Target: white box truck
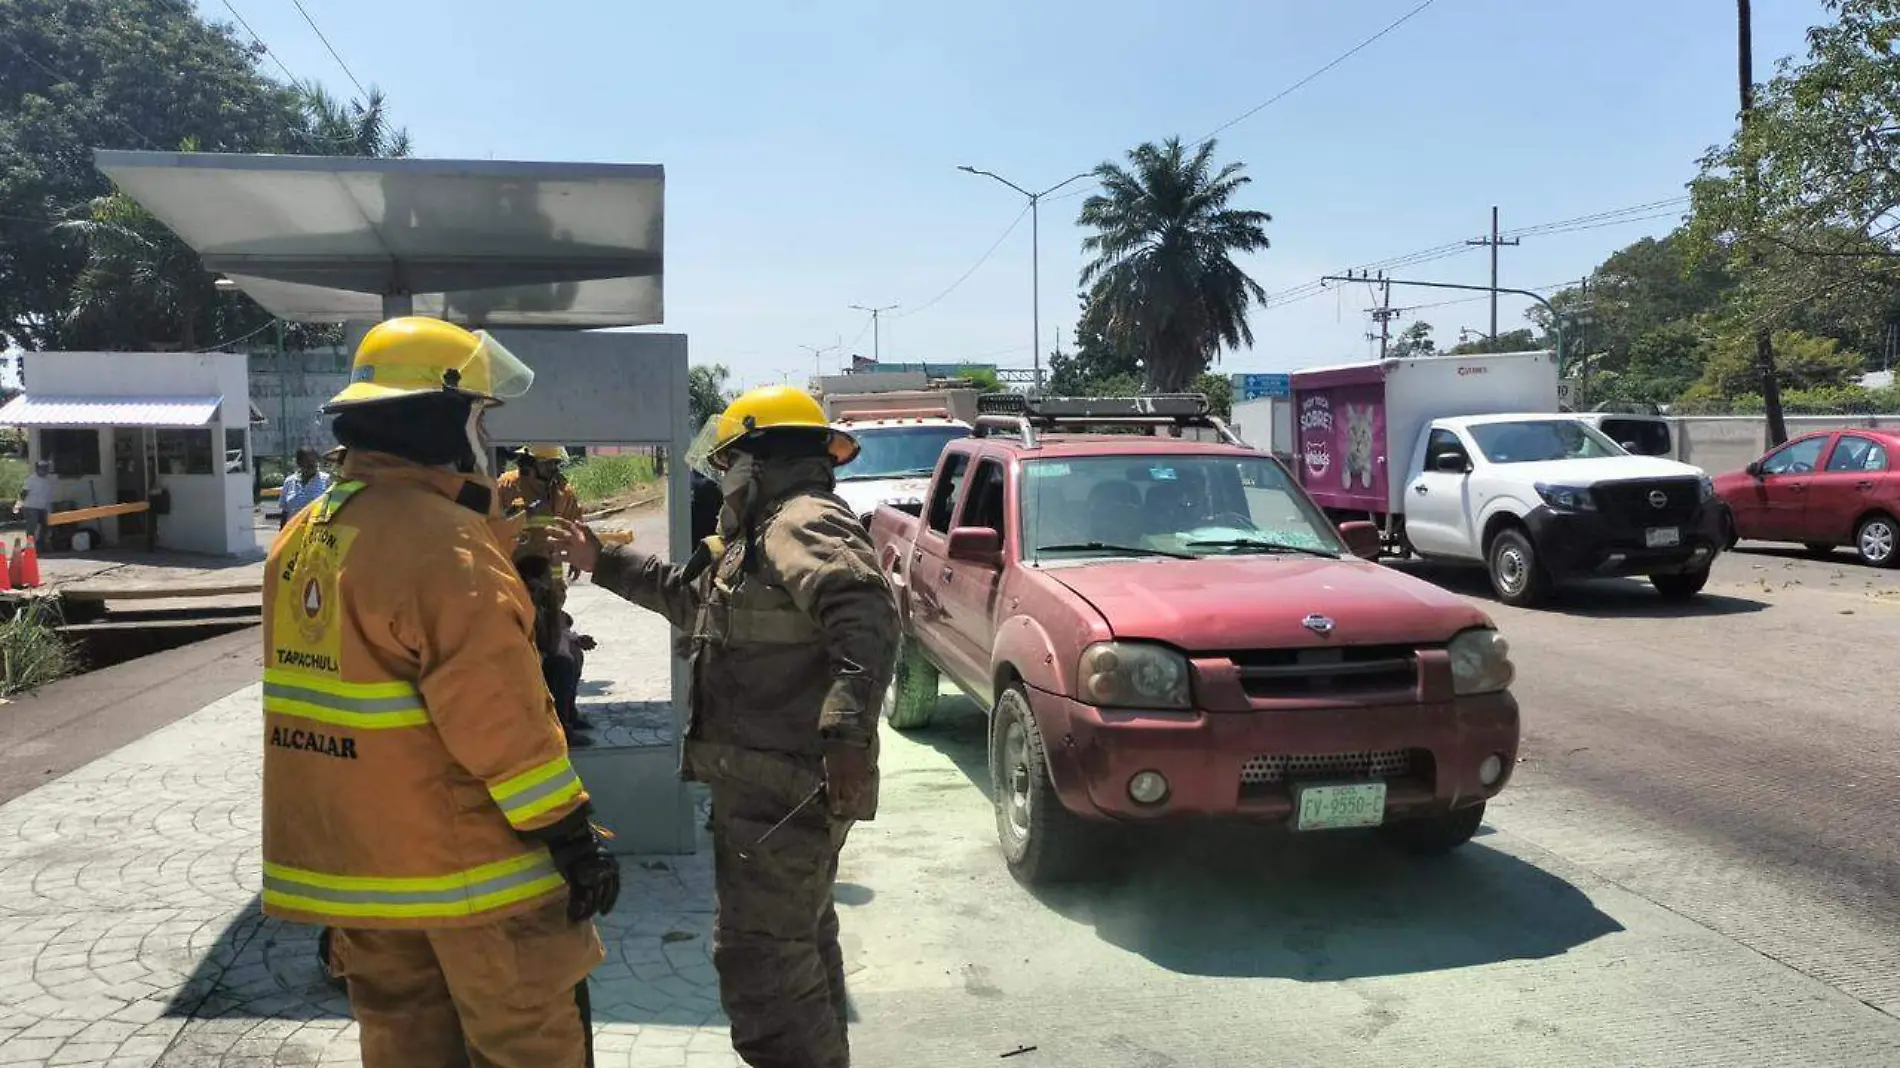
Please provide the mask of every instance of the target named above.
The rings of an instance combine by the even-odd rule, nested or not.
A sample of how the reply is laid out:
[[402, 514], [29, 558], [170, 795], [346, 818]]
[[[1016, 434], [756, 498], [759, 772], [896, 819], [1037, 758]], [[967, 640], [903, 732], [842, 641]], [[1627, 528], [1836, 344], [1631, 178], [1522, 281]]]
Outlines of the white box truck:
[[1541, 351], [1392, 360], [1314, 369], [1293, 373], [1290, 413], [1294, 470], [1312, 497], [1338, 521], [1371, 519], [1385, 532], [1389, 552], [1485, 566], [1500, 600], [1519, 607], [1540, 604], [1562, 578], [1642, 574], [1666, 597], [1687, 598], [1701, 592], [1716, 554], [1725, 546], [1724, 510], [1702, 470], [1664, 458], [1631, 454], [1584, 417], [1560, 413], [1555, 353]]

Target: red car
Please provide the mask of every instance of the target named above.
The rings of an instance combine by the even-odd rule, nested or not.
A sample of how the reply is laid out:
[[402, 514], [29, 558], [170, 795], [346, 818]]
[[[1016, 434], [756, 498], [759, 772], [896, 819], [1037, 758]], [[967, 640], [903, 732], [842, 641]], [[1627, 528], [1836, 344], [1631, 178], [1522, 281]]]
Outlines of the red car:
[[1884, 568], [1900, 564], [1900, 477], [1894, 470], [1894, 457], [1900, 453], [1900, 434], [1881, 430], [1850, 429], [1812, 433], [1793, 439], [1741, 470], [1714, 479], [1716, 494], [1730, 507], [1733, 538], [1802, 543], [1815, 551], [1826, 551], [1843, 544], [1852, 545], [1863, 562]]
[[1275, 459], [1238, 444], [1130, 434], [1074, 434], [1081, 426], [1219, 428], [1200, 397], [1121, 400], [1037, 399], [1021, 417], [980, 417], [976, 436], [949, 443], [920, 508], [880, 507], [870, 529], [906, 623], [906, 651], [885, 710], [892, 728], [914, 731], [930, 724], [941, 673], [991, 712], [989, 760], [1001, 844], [1011, 871], [1029, 883], [1077, 878], [1113, 852], [1118, 826], [1224, 817], [1282, 824], [1295, 831], [1378, 826], [1401, 847], [1427, 853], [1455, 848], [1477, 831], [1487, 800], [1505, 787], [1515, 763], [1520, 729], [1507, 645], [1486, 616], [1464, 598], [1360, 558], [1377, 552], [1377, 531], [1364, 522], [1336, 528]]

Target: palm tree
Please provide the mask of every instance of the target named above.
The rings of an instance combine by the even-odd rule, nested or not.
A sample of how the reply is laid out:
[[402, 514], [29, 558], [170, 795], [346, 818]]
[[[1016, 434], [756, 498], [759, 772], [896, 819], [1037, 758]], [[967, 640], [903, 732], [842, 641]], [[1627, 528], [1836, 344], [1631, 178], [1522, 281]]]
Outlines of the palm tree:
[[299, 83], [293, 88], [305, 128], [293, 134], [297, 150], [312, 155], [348, 156], [374, 158], [398, 158], [410, 155], [411, 145], [407, 130], [390, 124], [386, 97], [379, 88], [372, 86], [367, 92], [365, 100], [342, 103], [315, 83]]
[[1107, 331], [1142, 353], [1147, 389], [1164, 392], [1184, 390], [1225, 349], [1253, 343], [1247, 319], [1251, 307], [1267, 298], [1264, 290], [1233, 261], [1234, 254], [1263, 251], [1270, 245], [1263, 227], [1272, 220], [1266, 212], [1229, 207], [1236, 193], [1250, 182], [1241, 163], [1229, 163], [1211, 173], [1215, 141], [1204, 141], [1191, 155], [1177, 137], [1159, 144], [1145, 143], [1127, 153], [1128, 168], [1106, 161], [1093, 171], [1104, 190], [1086, 199], [1077, 221], [1095, 229], [1082, 246], [1096, 256], [1083, 270], [1080, 282], [1102, 306]]

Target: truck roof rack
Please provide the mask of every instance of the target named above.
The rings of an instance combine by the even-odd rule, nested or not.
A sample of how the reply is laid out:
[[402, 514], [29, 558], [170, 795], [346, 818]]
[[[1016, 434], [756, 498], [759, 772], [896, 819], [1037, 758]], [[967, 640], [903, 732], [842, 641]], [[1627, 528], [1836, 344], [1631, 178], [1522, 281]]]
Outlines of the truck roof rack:
[[[1000, 394], [994, 396], [1012, 398], [984, 404], [990, 397], [979, 398], [979, 413], [973, 432], [978, 437], [1012, 434], [1021, 438], [1026, 448], [1036, 448], [1040, 433], [1088, 427], [1200, 428], [1214, 430], [1226, 444], [1245, 447], [1245, 443], [1212, 413], [1204, 394], [1183, 393], [1109, 398], [1069, 397], [1029, 397], [1019, 394]], [[995, 409], [1014, 409], [1007, 413]]]

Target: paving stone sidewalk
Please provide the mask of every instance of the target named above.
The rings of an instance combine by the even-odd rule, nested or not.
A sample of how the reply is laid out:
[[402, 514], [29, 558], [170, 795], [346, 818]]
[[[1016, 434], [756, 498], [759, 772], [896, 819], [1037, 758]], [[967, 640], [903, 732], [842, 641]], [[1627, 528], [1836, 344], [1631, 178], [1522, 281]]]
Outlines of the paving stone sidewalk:
[[[259, 911], [259, 689], [255, 685], [0, 807], [0, 1065], [208, 1068], [359, 1064], [356, 1035], [344, 998], [321, 979], [315, 955], [316, 930], [265, 919]], [[711, 909], [710, 866], [704, 852], [694, 857], [630, 858], [620, 911], [601, 924], [609, 955], [592, 979], [601, 1068], [730, 1068], [739, 1064], [730, 1049], [709, 957]], [[582, 710], [610, 720], [666, 703], [668, 630], [657, 619], [584, 584], [574, 589], [570, 607], [582, 628], [602, 641], [588, 660]]]

